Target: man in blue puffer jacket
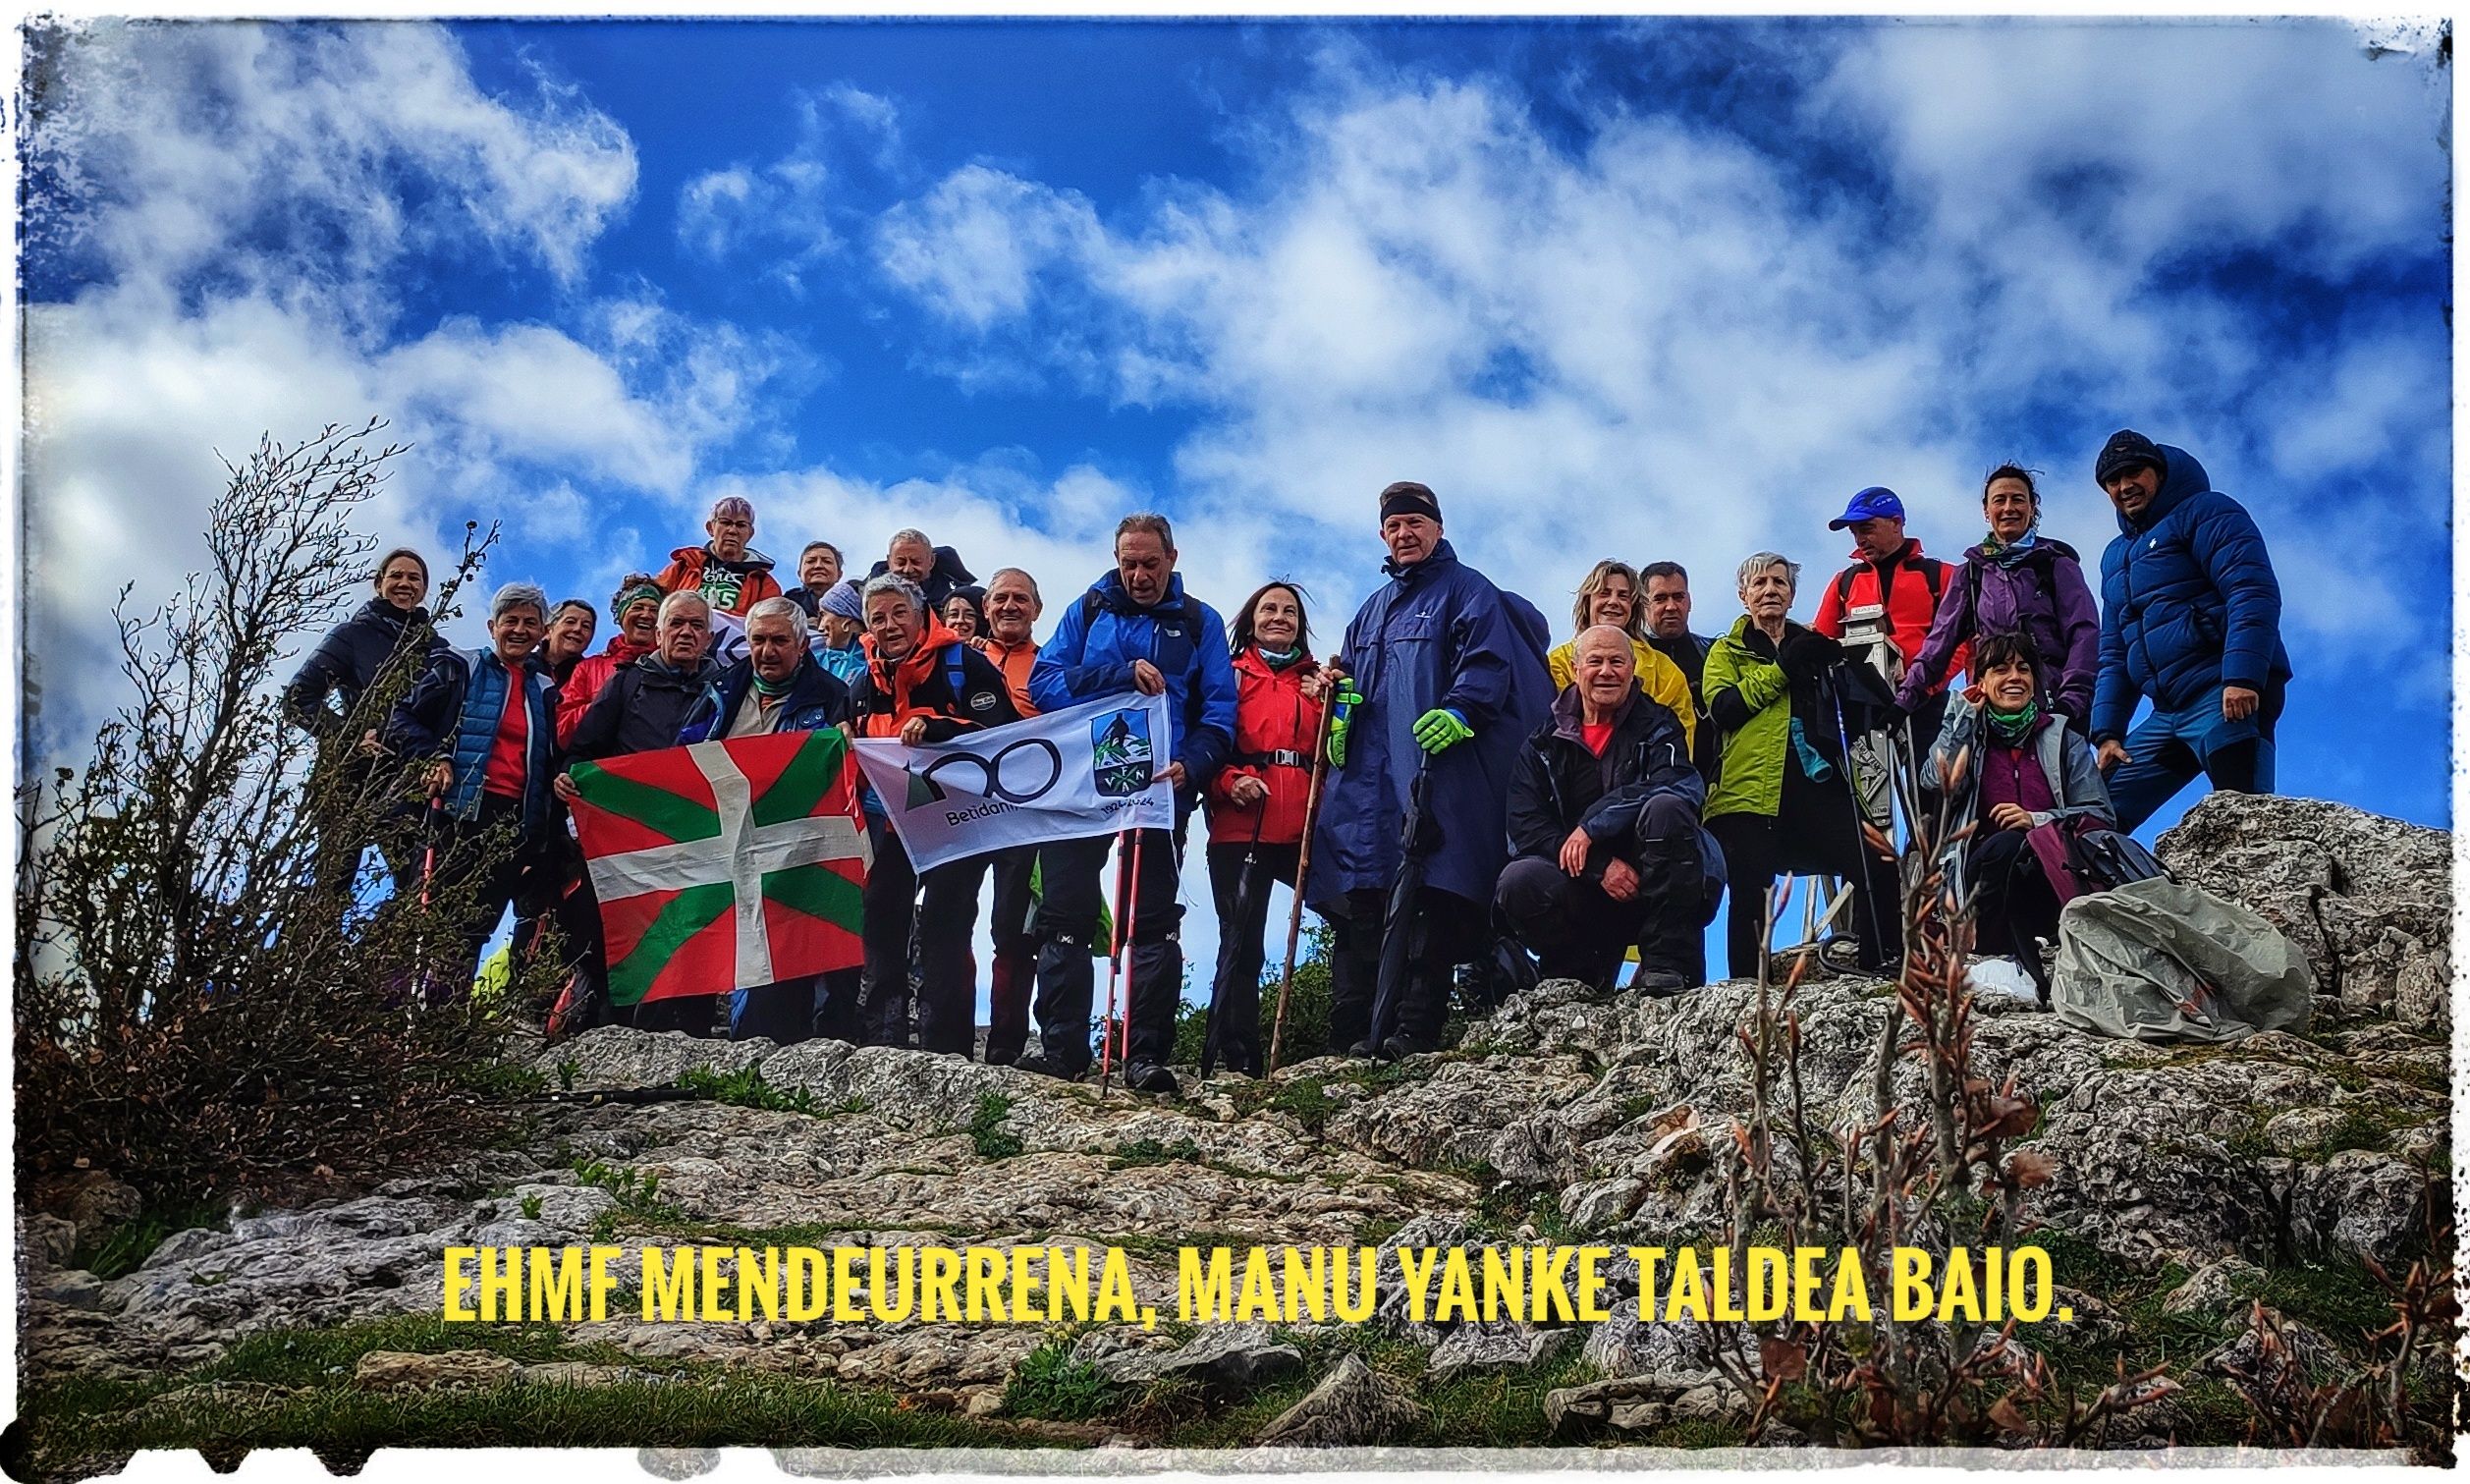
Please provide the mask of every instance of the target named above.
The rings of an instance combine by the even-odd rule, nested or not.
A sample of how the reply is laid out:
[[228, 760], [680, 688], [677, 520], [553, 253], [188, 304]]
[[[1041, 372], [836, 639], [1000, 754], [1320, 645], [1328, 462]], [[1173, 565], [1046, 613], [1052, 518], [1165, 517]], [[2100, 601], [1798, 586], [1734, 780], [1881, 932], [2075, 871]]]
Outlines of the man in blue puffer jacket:
[[405, 758], [427, 759], [426, 786], [438, 816], [435, 876], [424, 889], [441, 892], [469, 883], [471, 916], [464, 925], [466, 956], [447, 979], [451, 993], [467, 992], [479, 955], [524, 873], [548, 840], [550, 781], [557, 758], [554, 727], [555, 684], [528, 661], [544, 631], [549, 599], [537, 585], [517, 581], [500, 588], [490, 601], [490, 648], [437, 651], [426, 672], [389, 716], [387, 742]]
[[[1134, 1089], [1175, 1095], [1180, 1089], [1168, 1069], [1181, 979], [1177, 890], [1184, 826], [1201, 792], [1232, 749], [1237, 711], [1237, 685], [1223, 622], [1214, 610], [1182, 590], [1170, 524], [1163, 516], [1136, 513], [1121, 522], [1114, 541], [1118, 567], [1091, 586], [1038, 653], [1029, 680], [1030, 698], [1045, 713], [1108, 695], [1166, 693], [1173, 724], [1166, 776], [1176, 785], [1176, 830], [1139, 832], [1140, 868], [1128, 913], [1120, 902], [1116, 913], [1134, 928], [1125, 1079]], [[1035, 1006], [1047, 1071], [1070, 1077], [1084, 1072], [1091, 1058], [1089, 1027], [1094, 976], [1089, 948], [1100, 912], [1099, 877], [1114, 837], [1052, 843], [1041, 848]], [[1120, 868], [1129, 871], [1129, 843]]]
[[[2292, 669], [2279, 635], [2280, 593], [2261, 532], [2240, 503], [2213, 489], [2203, 466], [2189, 453], [2123, 429], [2111, 437], [2097, 458], [2096, 480], [2113, 502], [2120, 531], [2103, 556], [2100, 668], [2089, 731], [2122, 830], [2131, 832], [2201, 773], [2218, 790], [2271, 794], [2275, 779], [2274, 735]], [[2139, 697], [2152, 701], [2150, 713], [2129, 732]]]

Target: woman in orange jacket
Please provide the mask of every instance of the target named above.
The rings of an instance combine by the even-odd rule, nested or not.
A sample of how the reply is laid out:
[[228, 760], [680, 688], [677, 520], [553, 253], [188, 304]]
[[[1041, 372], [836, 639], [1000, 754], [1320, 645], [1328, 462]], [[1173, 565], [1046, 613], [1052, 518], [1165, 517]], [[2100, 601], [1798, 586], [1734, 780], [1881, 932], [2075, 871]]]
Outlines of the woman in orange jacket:
[[1312, 761], [1323, 716], [1318, 667], [1307, 649], [1309, 631], [1300, 590], [1288, 582], [1271, 581], [1250, 596], [1232, 624], [1232, 661], [1239, 684], [1234, 751], [1207, 788], [1208, 863], [1220, 925], [1220, 954], [1213, 994], [1218, 1056], [1228, 1067], [1253, 1076], [1262, 1074], [1259, 997], [1271, 881], [1294, 887]]

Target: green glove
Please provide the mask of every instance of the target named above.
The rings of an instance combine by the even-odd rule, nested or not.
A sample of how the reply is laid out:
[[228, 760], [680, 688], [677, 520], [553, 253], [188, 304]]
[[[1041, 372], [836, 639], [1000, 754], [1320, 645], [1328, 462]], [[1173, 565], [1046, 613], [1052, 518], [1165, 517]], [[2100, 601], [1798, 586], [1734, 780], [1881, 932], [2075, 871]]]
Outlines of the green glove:
[[1344, 768], [1345, 762], [1348, 732], [1353, 708], [1365, 699], [1351, 679], [1342, 679], [1331, 696], [1332, 716], [1329, 733], [1328, 757], [1332, 766]]
[[1458, 714], [1449, 708], [1434, 708], [1417, 719], [1413, 728], [1413, 738], [1426, 752], [1436, 754], [1474, 737], [1473, 731]]

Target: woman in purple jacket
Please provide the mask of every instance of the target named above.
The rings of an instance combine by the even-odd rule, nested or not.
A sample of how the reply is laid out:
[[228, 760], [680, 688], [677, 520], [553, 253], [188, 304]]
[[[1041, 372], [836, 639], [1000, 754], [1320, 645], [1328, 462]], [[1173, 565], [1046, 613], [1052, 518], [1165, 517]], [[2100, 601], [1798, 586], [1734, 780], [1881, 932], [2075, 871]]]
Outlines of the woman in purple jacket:
[[1951, 659], [1968, 640], [1991, 633], [2015, 632], [2028, 637], [2052, 685], [2052, 703], [2079, 735], [2085, 733], [2098, 671], [2100, 629], [2099, 612], [2075, 551], [2065, 543], [2039, 534], [2040, 501], [2030, 470], [2005, 463], [1986, 476], [1983, 503], [1990, 529], [1984, 541], [1967, 549], [1961, 575], [1948, 587], [1924, 643], [1900, 682], [1896, 703], [1909, 712], [1945, 678]]

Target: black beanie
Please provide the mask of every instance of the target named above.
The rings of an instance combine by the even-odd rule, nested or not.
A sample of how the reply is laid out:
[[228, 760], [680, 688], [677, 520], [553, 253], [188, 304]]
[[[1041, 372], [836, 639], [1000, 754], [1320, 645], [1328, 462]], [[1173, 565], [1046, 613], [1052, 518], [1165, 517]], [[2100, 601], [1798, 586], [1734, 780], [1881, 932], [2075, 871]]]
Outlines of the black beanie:
[[2113, 475], [2141, 465], [2150, 465], [2166, 478], [2168, 473], [2167, 460], [2157, 445], [2143, 435], [2131, 430], [2121, 429], [2111, 436], [2097, 458], [2095, 473], [2097, 485], [2106, 489]]
[[1380, 495], [1380, 517], [1385, 522], [1395, 515], [1423, 515], [1439, 522], [1441, 515], [1436, 496], [1427, 486], [1415, 481], [1398, 481], [1385, 488]]

